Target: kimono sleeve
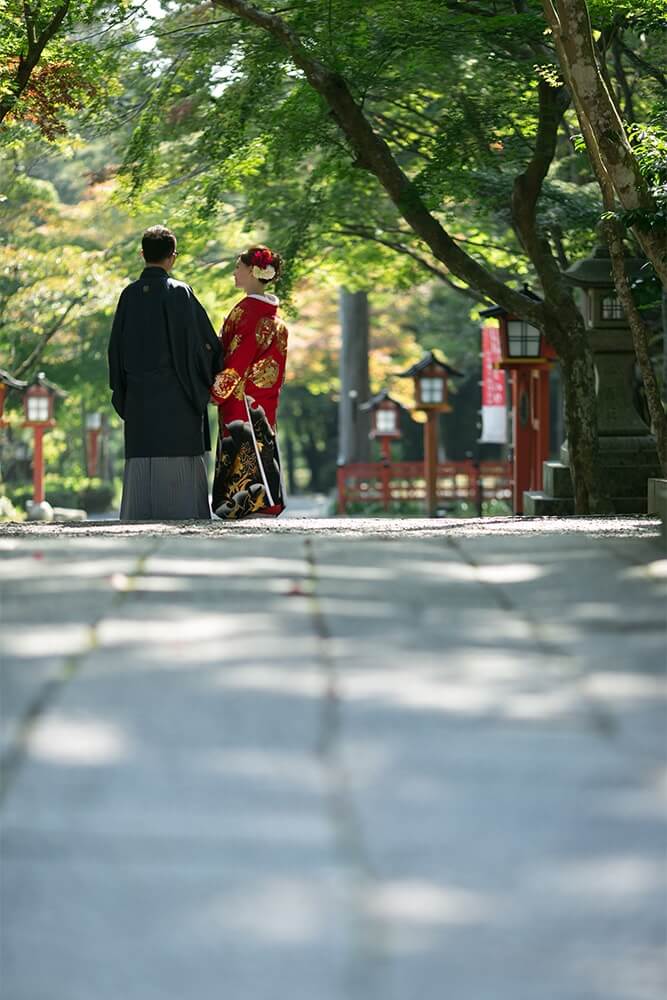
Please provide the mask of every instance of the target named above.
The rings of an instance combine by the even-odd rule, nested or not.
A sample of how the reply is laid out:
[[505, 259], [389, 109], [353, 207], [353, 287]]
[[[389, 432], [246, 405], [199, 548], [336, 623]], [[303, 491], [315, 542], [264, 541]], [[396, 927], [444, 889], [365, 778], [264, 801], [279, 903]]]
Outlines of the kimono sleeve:
[[125, 319], [125, 293], [123, 292], [120, 297], [113, 320], [108, 350], [109, 384], [112, 391], [112, 405], [120, 417], [124, 419], [127, 384], [122, 355], [122, 335]]
[[222, 353], [221, 344], [210, 321], [209, 317], [204, 308], [193, 293], [192, 304], [199, 341], [203, 348], [203, 352], [199, 352], [198, 356], [201, 375], [208, 389], [212, 384], [222, 365]]
[[248, 373], [260, 350], [255, 334], [255, 329], [257, 325], [257, 317], [245, 310], [242, 318], [239, 320], [235, 335], [231, 345], [232, 349], [225, 359], [224, 368], [216, 377], [211, 390], [211, 401], [220, 406], [232, 396], [242, 398]]
[[196, 412], [201, 413], [205, 412], [213, 379], [220, 366], [220, 345], [206, 312], [196, 298], [189, 286], [176, 285], [170, 289], [166, 304], [166, 326], [174, 368], [184, 391]]

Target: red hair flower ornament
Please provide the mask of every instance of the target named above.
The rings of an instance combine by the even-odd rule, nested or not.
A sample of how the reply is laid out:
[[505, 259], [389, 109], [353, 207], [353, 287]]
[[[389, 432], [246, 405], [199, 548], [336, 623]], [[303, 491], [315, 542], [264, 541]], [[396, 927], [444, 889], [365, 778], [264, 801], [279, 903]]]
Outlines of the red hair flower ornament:
[[273, 265], [273, 256], [270, 250], [266, 249], [262, 249], [255, 252], [253, 256], [252, 273], [255, 278], [269, 280], [275, 277], [276, 271]]

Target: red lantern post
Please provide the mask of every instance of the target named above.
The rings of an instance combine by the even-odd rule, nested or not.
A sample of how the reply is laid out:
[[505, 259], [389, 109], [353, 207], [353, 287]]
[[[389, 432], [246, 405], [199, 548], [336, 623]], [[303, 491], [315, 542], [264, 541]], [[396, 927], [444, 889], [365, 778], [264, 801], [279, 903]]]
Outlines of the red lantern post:
[[[523, 514], [523, 494], [527, 491], [540, 491], [542, 487], [543, 463], [549, 459], [549, 371], [556, 357], [555, 353], [541, 331], [501, 307], [495, 307], [482, 312], [481, 316], [498, 318], [503, 356], [497, 367], [510, 371], [513, 420], [513, 509], [516, 514]], [[525, 285], [523, 294], [535, 302], [539, 300]]]
[[102, 427], [102, 418], [100, 413], [91, 413], [86, 416], [87, 472], [89, 477], [95, 477], [97, 473], [99, 446], [99, 439]]
[[401, 408], [400, 404], [389, 396], [388, 391], [385, 389], [360, 406], [360, 410], [371, 413], [371, 426], [369, 437], [380, 442], [383, 460], [382, 473], [382, 490], [383, 506], [385, 510], [389, 509], [391, 498], [391, 441], [400, 439], [402, 435], [400, 430], [399, 417]]
[[427, 417], [424, 426], [424, 470], [427, 501], [426, 505], [428, 516], [433, 517], [437, 515], [437, 474], [438, 452], [438, 420], [440, 412], [450, 412], [452, 408], [448, 401], [448, 379], [453, 376], [462, 377], [462, 373], [437, 358], [433, 351], [429, 351], [414, 365], [398, 377], [413, 377], [415, 390], [415, 409], [423, 411]]
[[56, 396], [62, 397], [66, 395], [61, 389], [46, 380], [44, 373], [39, 373], [28, 386], [24, 394], [24, 406], [25, 420], [23, 426], [34, 429], [33, 475], [33, 509], [45, 503], [44, 480], [43, 437], [46, 430], [55, 426], [54, 411], [54, 404]]

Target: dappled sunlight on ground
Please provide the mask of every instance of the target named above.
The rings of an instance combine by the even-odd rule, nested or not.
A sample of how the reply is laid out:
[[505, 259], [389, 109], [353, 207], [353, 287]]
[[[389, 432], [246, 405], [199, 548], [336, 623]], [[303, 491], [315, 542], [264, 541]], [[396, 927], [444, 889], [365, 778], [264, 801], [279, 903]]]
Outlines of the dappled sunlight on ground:
[[121, 728], [102, 720], [69, 718], [62, 715], [53, 714], [40, 722], [35, 729], [29, 744], [29, 755], [47, 762], [69, 764], [79, 766], [97, 766], [117, 761], [126, 756], [129, 751], [126, 737]]
[[421, 926], [475, 924], [492, 920], [502, 902], [480, 893], [471, 892], [460, 888], [440, 886], [432, 882], [412, 880], [396, 881], [388, 880], [369, 895], [367, 906], [372, 914], [385, 920]]
[[[286, 529], [124, 525], [85, 533], [0, 535], [5, 641], [3, 672], [2, 888], [13, 918], [6, 933], [16, 1000], [50, 997], [53, 976], [84, 1000], [105, 968], [117, 1000], [158, 967], [166, 976], [144, 1000], [200, 995], [199, 972], [216, 968], [223, 991], [245, 1000], [270, 1000], [296, 981], [312, 1000], [400, 1000], [445, 991], [455, 1000], [496, 1000], [498, 982], [513, 1000], [661, 1000], [664, 995], [665, 775], [664, 579], [648, 519], [577, 521], [568, 529], [505, 521], [470, 525], [421, 523], [416, 531], [374, 521], [372, 534], [345, 520], [312, 531], [292, 520]], [[34, 959], [36, 946], [50, 954], [49, 976]]]
[[18, 630], [4, 633], [2, 643], [4, 656], [27, 658], [73, 655], [88, 648], [90, 640], [90, 628], [84, 624], [71, 624], [61, 623], [55, 632], [52, 625], [32, 625], [29, 631]]
[[479, 582], [503, 584], [508, 584], [530, 582], [537, 580], [546, 575], [549, 571], [547, 567], [528, 563], [511, 563], [483, 566], [474, 566], [458, 563], [436, 562], [417, 564], [408, 564], [405, 568], [413, 572], [423, 572], [438, 578], [442, 578], [465, 582]]

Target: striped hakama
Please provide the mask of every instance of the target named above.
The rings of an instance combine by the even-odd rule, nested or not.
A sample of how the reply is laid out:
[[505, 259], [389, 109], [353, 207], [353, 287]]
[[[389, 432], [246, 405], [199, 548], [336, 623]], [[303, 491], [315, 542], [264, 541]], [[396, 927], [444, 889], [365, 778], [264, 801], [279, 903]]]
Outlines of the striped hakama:
[[206, 464], [203, 455], [178, 457], [134, 457], [126, 460], [120, 516], [121, 521], [210, 519], [211, 515], [208, 494], [208, 484]]

